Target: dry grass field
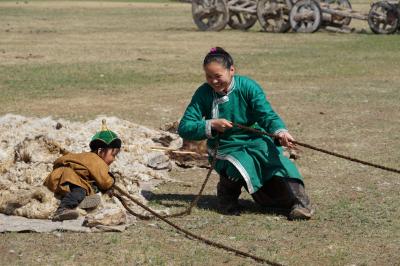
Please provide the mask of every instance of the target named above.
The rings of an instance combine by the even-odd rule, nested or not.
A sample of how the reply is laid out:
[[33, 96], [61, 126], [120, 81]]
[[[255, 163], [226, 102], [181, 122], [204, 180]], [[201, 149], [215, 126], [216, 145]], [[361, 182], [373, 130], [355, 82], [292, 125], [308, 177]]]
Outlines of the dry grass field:
[[[0, 115], [14, 113], [32, 116], [50, 116], [83, 121], [101, 114], [113, 115], [150, 127], [157, 128], [167, 122], [179, 119], [196, 88], [204, 81], [201, 62], [211, 46], [222, 46], [233, 54], [239, 73], [254, 78], [263, 86], [271, 103], [287, 124], [293, 135], [300, 141], [399, 169], [400, 152], [400, 35], [378, 36], [371, 33], [366, 22], [354, 22], [354, 27], [367, 29], [364, 34], [338, 34], [323, 32], [312, 34], [268, 34], [260, 31], [259, 24], [247, 32], [226, 29], [220, 32], [199, 32], [192, 21], [190, 5], [163, 1], [124, 2], [0, 1]], [[400, 265], [400, 176], [303, 149], [298, 165], [305, 178], [306, 186], [317, 211], [313, 219], [306, 222], [292, 222], [281, 216], [266, 212], [254, 204], [246, 193], [242, 193], [242, 203], [247, 210], [239, 217], [222, 216], [216, 212], [215, 186], [218, 177], [214, 174], [198, 207], [191, 216], [173, 220], [185, 228], [214, 240], [287, 265]], [[254, 265], [254, 262], [185, 238], [163, 223], [139, 221], [125, 233], [87, 234], [64, 233], [56, 234], [0, 234], [0, 265], [9, 265]], [[189, 187], [176, 184], [166, 184], [153, 191], [151, 206], [163, 205], [181, 209], [195, 196], [206, 170], [173, 170], [171, 177], [193, 184]], [[357, 10], [368, 10], [369, 2], [359, 0], [352, 5]]]

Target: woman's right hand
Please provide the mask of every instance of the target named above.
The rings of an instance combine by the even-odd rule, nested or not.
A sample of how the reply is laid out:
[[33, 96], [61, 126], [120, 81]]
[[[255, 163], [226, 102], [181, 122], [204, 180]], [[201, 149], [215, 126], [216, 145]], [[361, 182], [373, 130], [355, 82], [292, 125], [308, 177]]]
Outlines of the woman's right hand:
[[212, 119], [211, 121], [211, 125], [212, 129], [216, 130], [217, 131], [222, 133], [226, 130], [232, 128], [233, 126], [232, 122], [229, 121], [225, 119]]

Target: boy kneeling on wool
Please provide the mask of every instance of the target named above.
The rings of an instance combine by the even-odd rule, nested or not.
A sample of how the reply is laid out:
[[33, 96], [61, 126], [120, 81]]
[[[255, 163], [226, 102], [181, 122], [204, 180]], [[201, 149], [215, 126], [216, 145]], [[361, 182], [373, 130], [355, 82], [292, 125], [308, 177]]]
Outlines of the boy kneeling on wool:
[[103, 120], [102, 130], [96, 133], [92, 138], [90, 144], [91, 152], [75, 153], [69, 153], [57, 159], [54, 163], [53, 170], [45, 180], [44, 185], [50, 189], [54, 193], [56, 197], [61, 198], [60, 204], [53, 217], [53, 221], [57, 221], [77, 219], [80, 214], [75, 210], [78, 206], [84, 209], [90, 209], [96, 207], [100, 202], [100, 197], [94, 194], [99, 191], [105, 192], [113, 187], [115, 180], [111, 173], [109, 173], [109, 166], [115, 159], [121, 148], [121, 141], [115, 133], [107, 128], [105, 120]]

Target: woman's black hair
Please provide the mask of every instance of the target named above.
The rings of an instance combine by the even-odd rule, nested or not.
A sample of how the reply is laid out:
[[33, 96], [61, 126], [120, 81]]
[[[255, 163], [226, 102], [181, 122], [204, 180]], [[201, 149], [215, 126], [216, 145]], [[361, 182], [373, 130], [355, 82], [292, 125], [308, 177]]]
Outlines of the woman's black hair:
[[211, 48], [210, 52], [208, 53], [204, 59], [203, 66], [204, 67], [213, 62], [216, 62], [220, 64], [226, 68], [226, 69], [230, 69], [233, 64], [234, 64], [233, 59], [230, 54], [220, 47], [213, 47], [215, 48]]

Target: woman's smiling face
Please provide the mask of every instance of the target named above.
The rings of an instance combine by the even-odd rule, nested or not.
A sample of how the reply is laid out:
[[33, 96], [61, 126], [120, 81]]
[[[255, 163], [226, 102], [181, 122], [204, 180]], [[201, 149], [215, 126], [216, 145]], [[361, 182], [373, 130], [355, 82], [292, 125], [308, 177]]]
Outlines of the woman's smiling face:
[[231, 82], [233, 76], [235, 72], [235, 70], [233, 66], [230, 67], [230, 69], [226, 69], [224, 66], [217, 62], [212, 62], [204, 66], [204, 67], [207, 83], [212, 87], [215, 92], [220, 93], [226, 93], [229, 86]]

